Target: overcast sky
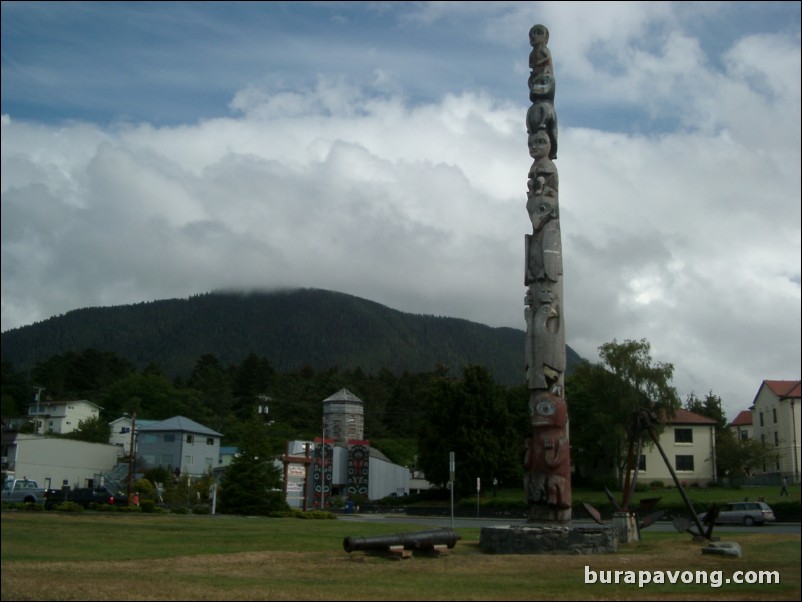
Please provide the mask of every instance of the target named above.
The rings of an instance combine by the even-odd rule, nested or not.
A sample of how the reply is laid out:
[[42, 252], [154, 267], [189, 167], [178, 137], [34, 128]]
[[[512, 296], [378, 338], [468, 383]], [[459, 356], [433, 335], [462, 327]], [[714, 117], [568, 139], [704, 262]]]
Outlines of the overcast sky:
[[800, 2], [274, 2], [33, 3], [2, 2], [2, 331], [80, 308], [176, 298], [227, 288], [313, 287], [346, 292], [407, 312], [455, 317], [524, 330], [524, 235], [532, 230], [525, 208], [529, 158], [524, 120], [528, 101], [528, 29], [537, 22], [548, 26], [555, 71], [567, 342], [579, 355], [598, 362], [598, 346], [613, 340], [647, 339], [655, 361], [673, 363], [677, 392], [721, 395], [729, 419], [752, 402], [762, 379], [800, 379]]

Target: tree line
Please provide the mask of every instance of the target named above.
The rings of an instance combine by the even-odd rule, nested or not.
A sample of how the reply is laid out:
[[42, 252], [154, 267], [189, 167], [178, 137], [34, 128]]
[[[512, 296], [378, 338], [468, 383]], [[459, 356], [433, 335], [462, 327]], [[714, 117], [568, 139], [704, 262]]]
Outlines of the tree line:
[[[103, 408], [97, 424], [82, 424], [74, 436], [103, 441], [105, 424], [125, 413], [157, 421], [181, 414], [223, 434], [223, 444], [236, 446], [253, 441], [254, 422], [259, 420], [269, 453], [282, 454], [288, 440], [320, 437], [323, 400], [345, 387], [365, 402], [365, 437], [394, 462], [423, 470], [430, 482], [444, 486], [449, 478], [447, 457], [452, 450], [460, 460], [455, 491], [462, 496], [473, 492], [477, 476], [485, 483], [497, 482], [504, 487], [519, 486], [522, 478], [523, 441], [530, 433], [526, 385], [511, 387], [498, 383], [488, 368], [472, 364], [456, 374], [440, 364], [425, 372], [396, 374], [385, 368], [370, 374], [359, 368], [348, 369], [307, 367], [279, 373], [267, 359], [251, 352], [240, 364], [225, 364], [211, 353], [198, 357], [188, 377], [168, 378], [158, 365], [151, 363], [140, 369], [115, 353], [89, 349], [58, 354], [37, 363], [31, 371], [17, 371], [9, 362], [2, 362], [2, 418], [24, 416], [33, 398], [33, 387], [44, 387], [43, 400], [87, 399]], [[583, 362], [567, 376], [565, 385], [570, 417], [571, 452], [576, 484], [606, 484], [621, 477], [626, 458], [627, 426], [632, 413], [643, 406], [669, 417], [682, 405], [672, 384], [673, 365], [652, 361], [648, 340], [611, 342], [599, 347], [600, 363]], [[719, 474], [742, 475], [761, 465], [770, 451], [754, 442], [743, 442], [729, 432], [720, 398], [711, 391], [702, 400], [692, 394], [685, 400], [685, 408], [716, 420]], [[260, 416], [256, 408], [267, 404], [269, 413]]]

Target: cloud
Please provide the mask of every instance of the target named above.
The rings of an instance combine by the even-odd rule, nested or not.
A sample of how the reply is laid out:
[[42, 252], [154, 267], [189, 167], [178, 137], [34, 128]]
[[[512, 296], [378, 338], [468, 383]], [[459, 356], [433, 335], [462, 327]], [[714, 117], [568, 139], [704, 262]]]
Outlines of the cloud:
[[[146, 120], [111, 124], [70, 121], [50, 125], [2, 116], [2, 329], [6, 330], [76, 308], [185, 296], [222, 288], [320, 287], [359, 295], [404, 311], [450, 316], [523, 329], [523, 238], [531, 227], [524, 207], [528, 167], [524, 118], [528, 104], [525, 93], [512, 98], [484, 86], [450, 86], [438, 94], [412, 95], [407, 71], [424, 49], [402, 53], [394, 40], [365, 49], [363, 76], [323, 69], [306, 72], [303, 83], [279, 73], [243, 83], [227, 97], [229, 113], [162, 126]], [[595, 362], [599, 346], [611, 340], [648, 339], [656, 361], [673, 363], [679, 393], [721, 394], [731, 417], [749, 405], [762, 378], [797, 378], [800, 361], [800, 42], [798, 33], [758, 31], [729, 40], [717, 55], [689, 24], [716, 6], [667, 3], [607, 3], [589, 10], [572, 3], [511, 3], [499, 12], [429, 3], [397, 24], [404, 34], [450, 22], [450, 15], [483, 23], [465, 33], [470, 42], [504, 49], [536, 22], [549, 23], [558, 84], [556, 106], [560, 121], [560, 199], [564, 256], [567, 344]], [[422, 70], [418, 78], [435, 81], [445, 61], [432, 57], [433, 71]], [[346, 10], [330, 27], [347, 29], [355, 20]], [[524, 89], [527, 73], [525, 56], [514, 63]], [[347, 45], [338, 38], [327, 64]], [[476, 52], [466, 62], [479, 68], [483, 58]], [[287, 34], [281, 39], [296, 48], [298, 40]]]

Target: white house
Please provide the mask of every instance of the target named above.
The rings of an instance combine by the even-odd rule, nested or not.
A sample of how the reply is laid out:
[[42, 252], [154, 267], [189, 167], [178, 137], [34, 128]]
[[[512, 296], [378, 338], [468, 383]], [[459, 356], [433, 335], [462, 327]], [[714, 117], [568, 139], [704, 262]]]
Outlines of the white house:
[[754, 437], [767, 445], [774, 447], [779, 455], [774, 466], [765, 466], [764, 471], [778, 473], [794, 481], [799, 482], [800, 439], [800, 380], [764, 380], [761, 384], [750, 409], [752, 413]]
[[[672, 418], [664, 423], [664, 428], [659, 437], [660, 444], [669, 460], [679, 480], [684, 484], [694, 484], [705, 485], [716, 480], [715, 441], [715, 420], [680, 408]], [[673, 485], [673, 479], [665, 462], [656, 446], [644, 444], [641, 454], [638, 477], [639, 482], [646, 483], [653, 481], [661, 481], [667, 485]]]
[[61, 434], [69, 433], [77, 429], [81, 421], [92, 419], [97, 419], [102, 408], [86, 400], [75, 400], [73, 401], [37, 401], [30, 404], [28, 414], [34, 421], [36, 434], [56, 433]]

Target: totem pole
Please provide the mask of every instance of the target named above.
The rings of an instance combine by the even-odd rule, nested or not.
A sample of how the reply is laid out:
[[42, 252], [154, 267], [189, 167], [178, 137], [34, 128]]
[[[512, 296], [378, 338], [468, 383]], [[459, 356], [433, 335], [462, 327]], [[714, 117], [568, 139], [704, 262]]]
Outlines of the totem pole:
[[562, 295], [563, 291], [562, 275], [563, 271], [558, 195], [559, 191], [558, 172], [553, 160], [557, 158], [557, 119], [554, 107], [555, 81], [550, 51], [547, 46], [549, 33], [544, 25], [536, 25], [528, 32], [532, 49], [529, 59], [531, 72], [528, 82], [531, 105], [526, 116], [529, 152], [534, 161], [528, 173], [527, 209], [533, 229], [532, 234], [525, 237], [525, 267], [526, 371], [529, 393], [529, 407], [531, 435], [526, 441], [525, 466], [525, 496], [531, 507], [530, 522], [567, 522], [571, 520], [571, 488], [567, 406], [564, 397], [564, 374], [566, 359]]

